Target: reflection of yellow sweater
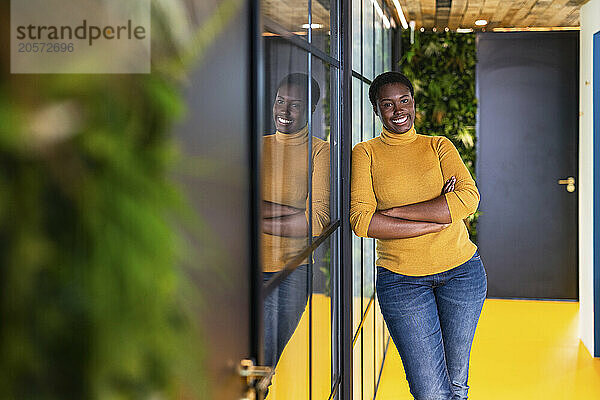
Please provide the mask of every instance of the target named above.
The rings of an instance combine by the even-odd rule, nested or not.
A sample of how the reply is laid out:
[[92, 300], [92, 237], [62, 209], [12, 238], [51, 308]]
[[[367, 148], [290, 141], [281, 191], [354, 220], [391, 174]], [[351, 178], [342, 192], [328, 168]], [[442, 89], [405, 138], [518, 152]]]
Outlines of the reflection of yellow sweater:
[[403, 134], [395, 134], [384, 129], [381, 135], [366, 142], [359, 143], [354, 147], [352, 156], [351, 204], [350, 219], [353, 230], [358, 236], [365, 237], [374, 211], [430, 200], [440, 195], [445, 181], [452, 176], [456, 177], [455, 191], [445, 194], [453, 224], [441, 231], [412, 238], [377, 240], [377, 265], [404, 275], [420, 276], [438, 273], [460, 265], [471, 258], [477, 247], [471, 242], [463, 219], [476, 211], [479, 201], [479, 193], [471, 176], [452, 143], [446, 137], [418, 135], [414, 128]]
[[[302, 209], [308, 214], [308, 128], [306, 127], [300, 131], [290, 134], [277, 133], [263, 137], [262, 178], [263, 199], [270, 202]], [[313, 136], [312, 141], [312, 218], [313, 236], [317, 236], [330, 221], [329, 210], [330, 183], [329, 178], [330, 159], [329, 150], [329, 143]], [[285, 264], [304, 249], [308, 244], [308, 237], [302, 238], [277, 236], [264, 233], [262, 238], [263, 260], [263, 271], [272, 272], [281, 270]]]

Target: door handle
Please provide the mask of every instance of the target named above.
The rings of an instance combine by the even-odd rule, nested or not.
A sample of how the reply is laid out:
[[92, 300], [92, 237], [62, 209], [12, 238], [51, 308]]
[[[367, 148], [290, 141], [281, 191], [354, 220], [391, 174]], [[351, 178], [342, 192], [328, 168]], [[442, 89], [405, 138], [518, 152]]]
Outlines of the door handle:
[[[245, 379], [247, 387], [246, 393], [246, 397], [241, 400], [261, 400], [263, 397], [271, 381], [274, 374], [274, 369], [267, 366], [259, 366], [255, 365], [253, 360], [247, 359], [243, 359], [240, 363], [238, 371], [240, 376]], [[256, 396], [257, 391], [260, 397], [257, 399]]]
[[566, 185], [566, 190], [571, 193], [575, 191], [575, 178], [573, 177], [569, 177], [566, 179], [562, 179], [558, 180], [558, 184], [562, 185]]

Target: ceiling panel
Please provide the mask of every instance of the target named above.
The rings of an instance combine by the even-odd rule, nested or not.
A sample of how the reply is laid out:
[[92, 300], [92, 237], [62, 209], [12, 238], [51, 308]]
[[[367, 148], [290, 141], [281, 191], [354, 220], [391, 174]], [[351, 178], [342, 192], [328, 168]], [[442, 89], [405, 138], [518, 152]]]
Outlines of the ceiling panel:
[[[516, 28], [539, 27], [579, 27], [579, 8], [589, 0], [448, 0], [400, 0], [403, 11], [408, 21], [414, 20], [417, 28], [421, 27], [443, 29], [447, 26], [451, 29], [462, 28], [476, 28], [475, 21], [483, 18], [488, 21], [487, 28]], [[393, 7], [391, 0], [386, 0], [389, 6]]]

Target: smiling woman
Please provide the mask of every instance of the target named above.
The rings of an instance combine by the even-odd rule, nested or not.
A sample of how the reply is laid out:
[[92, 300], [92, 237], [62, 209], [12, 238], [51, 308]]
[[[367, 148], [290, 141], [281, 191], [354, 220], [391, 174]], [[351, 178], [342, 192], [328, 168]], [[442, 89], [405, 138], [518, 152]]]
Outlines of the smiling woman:
[[[307, 74], [295, 73], [287, 76], [280, 82], [273, 108], [273, 116], [277, 131], [283, 133], [290, 133], [297, 132], [307, 125], [308, 121], [307, 106], [308, 108], [307, 93]], [[320, 96], [320, 90], [316, 81], [312, 78], [311, 87], [312, 98], [311, 105], [311, 112], [314, 112]]]
[[412, 127], [415, 117], [414, 94], [414, 90], [410, 81], [402, 75], [392, 74], [383, 74], [381, 79], [373, 82], [369, 90], [369, 98], [373, 106], [375, 114], [379, 116], [385, 128], [393, 132], [400, 134], [407, 132]]
[[350, 221], [357, 236], [377, 238], [377, 294], [383, 316], [402, 359], [411, 391], [415, 398], [467, 398], [467, 380], [470, 349], [487, 288], [485, 271], [475, 245], [471, 242], [463, 219], [477, 210], [479, 194], [472, 178], [452, 143], [444, 137], [418, 135], [414, 127], [415, 107], [413, 86], [405, 75], [395, 72], [387, 72], [376, 77], [370, 86], [369, 95], [374, 111], [384, 126], [380, 136], [357, 144], [353, 150]]
[[[323, 254], [325, 245], [308, 253], [307, 249], [330, 222], [330, 145], [325, 129], [324, 107], [329, 101], [329, 86], [325, 74], [327, 70], [315, 61], [308, 65], [306, 51], [273, 36], [265, 43], [268, 51], [266, 80], [267, 84], [264, 108], [272, 125], [262, 139], [261, 167], [262, 189], [261, 217], [262, 280], [264, 284], [262, 335], [263, 364], [275, 369], [273, 384], [268, 387], [269, 400], [303, 398], [302, 393], [313, 392], [324, 386], [328, 397], [332, 381], [327, 374], [311, 380], [308, 356], [311, 352], [310, 342], [298, 339], [311, 337], [307, 324], [300, 321], [310, 320], [313, 288], [323, 292], [321, 268], [329, 268]], [[283, 364], [283, 372], [289, 364], [294, 365], [294, 378], [288, 381], [285, 373], [279, 374], [279, 366]], [[322, 359], [327, 371], [331, 370], [331, 357]], [[325, 297], [324, 308], [329, 305]], [[289, 342], [295, 350], [290, 349]]]

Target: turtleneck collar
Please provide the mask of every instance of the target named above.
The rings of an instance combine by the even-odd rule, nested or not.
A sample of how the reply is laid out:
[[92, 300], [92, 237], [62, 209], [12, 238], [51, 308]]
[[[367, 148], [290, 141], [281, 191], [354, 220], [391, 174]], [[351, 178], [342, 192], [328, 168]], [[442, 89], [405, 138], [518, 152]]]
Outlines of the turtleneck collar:
[[408, 144], [412, 142], [417, 138], [417, 134], [414, 125], [408, 131], [402, 134], [395, 133], [388, 131], [384, 126], [380, 136], [381, 140], [386, 144], [391, 145], [399, 145]]
[[291, 145], [298, 145], [307, 143], [308, 133], [308, 125], [296, 132], [287, 134], [276, 131], [276, 139], [278, 142], [285, 143]]

